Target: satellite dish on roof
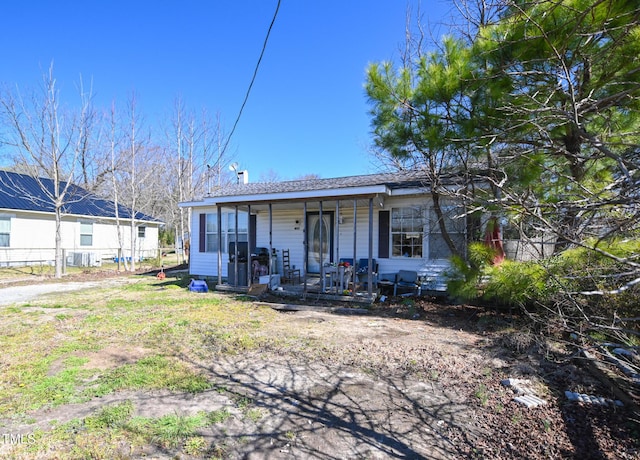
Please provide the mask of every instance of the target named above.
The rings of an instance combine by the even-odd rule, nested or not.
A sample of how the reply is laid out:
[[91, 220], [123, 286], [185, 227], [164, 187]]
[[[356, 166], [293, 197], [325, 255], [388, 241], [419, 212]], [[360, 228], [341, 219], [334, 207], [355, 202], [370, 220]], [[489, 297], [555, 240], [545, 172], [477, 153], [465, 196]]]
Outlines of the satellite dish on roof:
[[238, 163], [236, 162], [229, 164], [229, 170], [232, 171], [237, 172], [238, 168]]

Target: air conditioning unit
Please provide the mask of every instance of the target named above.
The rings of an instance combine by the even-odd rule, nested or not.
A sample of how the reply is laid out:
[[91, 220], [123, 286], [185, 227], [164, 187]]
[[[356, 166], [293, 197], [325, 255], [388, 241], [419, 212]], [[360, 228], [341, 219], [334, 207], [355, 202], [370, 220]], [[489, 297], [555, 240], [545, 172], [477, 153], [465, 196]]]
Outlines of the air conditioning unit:
[[90, 252], [74, 252], [69, 254], [67, 261], [68, 265], [72, 266], [81, 267], [93, 267], [101, 265], [101, 260], [96, 253]]

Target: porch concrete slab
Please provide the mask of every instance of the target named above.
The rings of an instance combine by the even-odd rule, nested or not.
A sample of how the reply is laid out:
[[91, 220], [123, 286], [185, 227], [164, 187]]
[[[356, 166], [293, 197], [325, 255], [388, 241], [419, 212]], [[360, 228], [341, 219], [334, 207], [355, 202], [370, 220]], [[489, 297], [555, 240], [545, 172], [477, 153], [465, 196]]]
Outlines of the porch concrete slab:
[[369, 314], [369, 310], [361, 308], [334, 307], [322, 306], [307, 305], [284, 303], [280, 303], [258, 302], [257, 304], [261, 306], [266, 306], [278, 311], [311, 311], [328, 313], [326, 312], [341, 314]]

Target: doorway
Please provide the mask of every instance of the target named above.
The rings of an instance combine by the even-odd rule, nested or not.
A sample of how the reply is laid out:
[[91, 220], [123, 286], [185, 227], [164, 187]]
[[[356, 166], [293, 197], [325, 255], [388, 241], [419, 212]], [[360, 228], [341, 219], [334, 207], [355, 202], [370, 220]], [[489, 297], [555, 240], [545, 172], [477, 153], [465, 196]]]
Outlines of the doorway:
[[[334, 212], [322, 212], [322, 223], [319, 212], [307, 213], [307, 244], [308, 250], [307, 269], [307, 273], [320, 274], [322, 266], [326, 263], [332, 262], [333, 256], [334, 226]], [[322, 233], [322, 246], [320, 237]]]

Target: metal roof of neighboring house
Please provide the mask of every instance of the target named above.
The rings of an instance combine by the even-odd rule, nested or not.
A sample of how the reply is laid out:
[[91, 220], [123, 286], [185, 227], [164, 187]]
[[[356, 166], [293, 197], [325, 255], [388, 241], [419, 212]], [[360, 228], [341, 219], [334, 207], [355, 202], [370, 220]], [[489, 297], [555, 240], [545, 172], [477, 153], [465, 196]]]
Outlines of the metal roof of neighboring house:
[[[0, 209], [52, 213], [56, 211], [51, 197], [54, 186], [54, 181], [47, 178], [35, 178], [31, 176], [7, 171], [0, 171]], [[116, 218], [115, 206], [113, 202], [99, 197], [78, 186], [70, 184], [63, 208], [63, 214], [103, 218]], [[137, 211], [134, 218], [140, 221], [161, 223], [160, 220]], [[118, 216], [123, 219], [131, 219], [131, 209], [119, 204], [118, 209]], [[60, 187], [65, 187], [67, 182], [61, 182]]]

